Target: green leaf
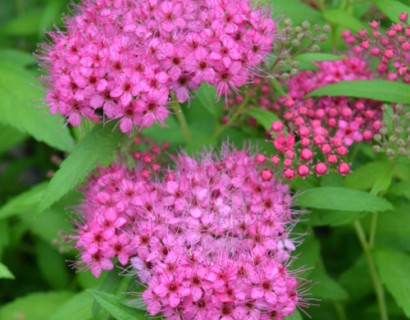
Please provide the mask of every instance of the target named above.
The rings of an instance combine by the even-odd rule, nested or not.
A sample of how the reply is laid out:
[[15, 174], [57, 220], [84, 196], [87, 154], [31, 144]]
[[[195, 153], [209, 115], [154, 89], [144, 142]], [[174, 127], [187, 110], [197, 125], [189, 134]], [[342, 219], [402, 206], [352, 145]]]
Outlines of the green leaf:
[[92, 290], [88, 290], [91, 294], [101, 306], [103, 308], [112, 315], [115, 319], [120, 320], [132, 320], [145, 319], [144, 312], [134, 309], [128, 307], [124, 305], [120, 302], [119, 298], [113, 295], [103, 292], [96, 290]]
[[243, 112], [253, 117], [259, 123], [263, 126], [266, 131], [268, 131], [271, 129], [272, 123], [273, 122], [279, 119], [277, 115], [274, 113], [270, 111], [264, 109], [256, 108], [250, 108], [252, 109], [247, 109]]
[[334, 301], [343, 301], [348, 299], [348, 294], [344, 288], [340, 284], [325, 273], [316, 269], [309, 275], [309, 279], [317, 283], [312, 288], [311, 292], [313, 296], [322, 299]]
[[0, 153], [4, 152], [8, 150], [12, 147], [20, 143], [26, 139], [27, 135], [9, 126], [0, 125]]
[[339, 187], [321, 187], [319, 188], [313, 188], [302, 192], [294, 198], [297, 205], [304, 207], [323, 209], [349, 211], [367, 211], [371, 212], [376, 211], [380, 212], [381, 211], [391, 210], [393, 207], [387, 200], [370, 194], [365, 192]]
[[8, 23], [0, 29], [0, 35], [16, 36], [20, 36], [37, 35], [43, 14], [42, 10], [35, 10], [37, 11], [32, 11], [25, 14], [17, 17], [13, 20]]
[[55, 23], [59, 26], [61, 25], [61, 16], [65, 8], [67, 3], [66, 0], [48, 0], [43, 12], [39, 26], [39, 31], [40, 35], [45, 31], [48, 29]]
[[352, 174], [348, 175], [345, 179], [344, 184], [347, 188], [362, 190], [370, 190], [375, 184], [377, 180], [381, 176], [388, 172], [391, 165], [391, 163], [387, 161], [379, 161], [367, 163], [354, 170]]
[[403, 196], [410, 200], [410, 182], [406, 181], [401, 181], [391, 187], [389, 191], [389, 193], [394, 195], [397, 196]]
[[323, 226], [328, 225], [334, 227], [349, 224], [356, 220], [363, 218], [367, 213], [361, 212], [347, 211], [325, 210], [316, 209], [308, 215], [308, 223], [313, 226]]
[[309, 93], [306, 97], [331, 96], [344, 96], [360, 98], [366, 98], [380, 101], [410, 104], [410, 91], [407, 84], [396, 82], [376, 79], [378, 80], [366, 80], [344, 81], [324, 86]]
[[39, 204], [48, 186], [48, 182], [44, 182], [33, 187], [29, 190], [24, 192], [8, 201], [0, 210], [0, 220], [16, 214], [29, 211], [35, 211]]
[[35, 64], [36, 60], [33, 55], [23, 51], [7, 48], [9, 49], [1, 49], [0, 52], [0, 60], [3, 65], [6, 62], [10, 62], [18, 65], [23, 67], [28, 65]]
[[410, 279], [409, 275], [410, 265], [410, 255], [397, 251], [385, 249], [374, 252], [374, 256], [377, 268], [379, 272], [382, 281], [396, 301], [398, 305], [402, 308], [406, 316], [410, 318]]
[[310, 273], [312, 271], [311, 269], [317, 262], [319, 258], [320, 252], [320, 242], [312, 235], [308, 235], [304, 240], [303, 245], [298, 246], [294, 255], [297, 259], [292, 263], [291, 268], [293, 271], [299, 268], [304, 269], [308, 269], [303, 274], [305, 275]]
[[0, 123], [13, 127], [23, 133], [27, 133], [33, 136], [36, 140], [44, 142], [51, 146], [64, 151], [69, 151], [74, 147], [74, 142], [69, 132], [68, 128], [64, 126], [64, 123], [58, 120], [62, 117], [53, 117], [46, 108], [39, 109], [40, 100], [44, 98], [44, 93], [39, 89], [35, 87], [40, 85], [34, 78], [33, 74], [25, 70], [19, 64], [0, 61]]
[[399, 19], [399, 15], [402, 13], [406, 13], [410, 14], [410, 7], [400, 2], [393, 0], [373, 0], [373, 1], [382, 12], [392, 21], [398, 23], [402, 23]]
[[0, 279], [15, 279], [14, 275], [13, 275], [7, 267], [7, 266], [3, 264], [0, 261]]
[[56, 290], [67, 288], [69, 284], [70, 279], [67, 268], [66, 263], [63, 256], [54, 248], [53, 248], [48, 244], [41, 240], [37, 240], [36, 245], [36, 255], [37, 263], [40, 269], [42, 276], [51, 287]]
[[312, 8], [308, 5], [303, 3], [298, 0], [270, 0], [274, 10], [274, 17], [283, 16], [291, 19], [295, 26], [302, 23], [304, 21], [308, 21], [313, 24], [314, 23], [324, 24], [325, 22], [320, 12]]
[[90, 134], [89, 134], [78, 143], [72, 152], [62, 163], [59, 170], [55, 173], [49, 184], [49, 185], [42, 198], [40, 205], [40, 211], [44, 211], [78, 185], [97, 165], [101, 163], [113, 153], [123, 135], [119, 130], [113, 130], [113, 125], [111, 124], [104, 127], [100, 126], [95, 127]]
[[327, 61], [331, 61], [344, 60], [344, 58], [339, 55], [337, 55], [326, 53], [305, 53], [297, 55], [294, 59], [297, 61], [302, 62], [310, 62], [310, 63], [314, 62]]
[[366, 25], [362, 24], [359, 20], [352, 15], [345, 11], [340, 9], [330, 9], [332, 10], [327, 10], [323, 12], [323, 15], [325, 19], [329, 22], [333, 24], [340, 25], [347, 28], [351, 29], [353, 31], [357, 32], [361, 30], [366, 28]]
[[84, 291], [78, 294], [77, 294], [60, 306], [56, 311], [50, 318], [49, 320], [87, 320], [91, 319], [91, 311], [93, 300], [93, 298], [88, 292]]
[[352, 300], [356, 300], [360, 299], [369, 294], [374, 290], [371, 278], [369, 274], [365, 258], [363, 254], [350, 266], [350, 268], [343, 273], [339, 278], [338, 281], [347, 291], [349, 295]]
[[49, 318], [59, 307], [74, 295], [70, 292], [51, 292], [47, 293], [38, 293], [30, 294], [24, 297], [20, 298], [1, 307], [0, 312], [0, 319], [9, 320], [19, 319], [30, 320], [44, 320]]
[[206, 84], [202, 84], [198, 90], [195, 98], [191, 101], [192, 106], [190, 108], [202, 107], [204, 109], [215, 118], [215, 120], [219, 121], [222, 115], [223, 108], [224, 106], [222, 100], [217, 101], [217, 96], [216, 87]]

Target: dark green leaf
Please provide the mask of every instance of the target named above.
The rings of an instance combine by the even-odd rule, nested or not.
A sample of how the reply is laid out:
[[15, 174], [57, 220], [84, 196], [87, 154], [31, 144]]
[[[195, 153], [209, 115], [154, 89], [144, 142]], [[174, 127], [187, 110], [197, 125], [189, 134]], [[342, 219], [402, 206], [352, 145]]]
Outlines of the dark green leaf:
[[339, 282], [348, 292], [351, 299], [354, 300], [360, 299], [365, 296], [369, 294], [373, 291], [373, 286], [371, 278], [369, 274], [367, 266], [364, 255], [361, 255], [353, 264], [350, 268], [343, 273], [339, 278]]
[[309, 224], [313, 226], [323, 226], [328, 225], [334, 227], [349, 224], [356, 220], [364, 217], [368, 213], [360, 212], [346, 211], [324, 210], [317, 209], [309, 214], [308, 219]]
[[363, 24], [356, 18], [352, 15], [345, 11], [340, 9], [331, 9], [323, 12], [323, 15], [325, 19], [329, 22], [333, 24], [339, 25], [352, 30], [353, 31], [357, 32], [361, 30], [366, 28], [367, 26]]
[[279, 119], [277, 115], [274, 113], [270, 111], [264, 109], [256, 108], [250, 108], [252, 109], [247, 109], [246, 108], [245, 113], [253, 117], [259, 123], [263, 126], [266, 131], [268, 131], [271, 129], [272, 123], [273, 122]]
[[13, 275], [7, 267], [7, 266], [3, 264], [0, 261], [0, 279], [15, 279], [14, 275]]
[[74, 143], [67, 127], [65, 127], [63, 122], [58, 120], [62, 117], [53, 117], [47, 109], [39, 109], [40, 104], [40, 100], [44, 98], [44, 93], [39, 89], [35, 87], [39, 85], [34, 78], [33, 74], [25, 70], [17, 64], [4, 63], [0, 60], [0, 123], [13, 127], [23, 133], [27, 133], [33, 136], [36, 140], [45, 142], [51, 146], [64, 151], [69, 151], [73, 148]]
[[93, 301], [93, 297], [89, 293], [84, 291], [74, 296], [58, 308], [55, 313], [51, 316], [49, 320], [87, 320], [91, 319], [91, 309]]
[[392, 0], [372, 0], [377, 6], [388, 18], [394, 22], [398, 23], [402, 23], [399, 19], [399, 15], [402, 13], [406, 13], [410, 14], [410, 7], [398, 1]]
[[27, 135], [9, 126], [0, 125], [0, 153], [4, 152], [8, 150], [12, 147], [20, 143], [26, 139]]
[[72, 152], [62, 163], [59, 170], [55, 173], [49, 184], [49, 185], [42, 198], [40, 205], [40, 211], [44, 211], [78, 185], [97, 165], [101, 163], [113, 153], [123, 135], [119, 130], [113, 130], [113, 124], [104, 127], [100, 126], [95, 127], [90, 134], [89, 134], [78, 143]]
[[338, 301], [342, 301], [348, 299], [348, 294], [345, 289], [327, 274], [316, 269], [309, 275], [309, 279], [316, 283], [312, 288], [311, 292], [314, 297], [327, 300]]
[[401, 252], [386, 249], [374, 252], [375, 262], [380, 275], [381, 280], [395, 299], [397, 303], [403, 310], [406, 316], [410, 318], [410, 279], [409, 275], [410, 265], [410, 255]]
[[69, 292], [50, 292], [48, 293], [34, 293], [18, 299], [3, 306], [0, 310], [0, 319], [9, 320], [19, 319], [30, 320], [44, 320], [49, 318], [59, 307], [73, 296], [73, 294]]
[[314, 188], [301, 192], [295, 199], [295, 203], [303, 207], [334, 210], [349, 211], [384, 211], [392, 209], [392, 205], [387, 200], [370, 194], [365, 192], [338, 187], [322, 187], [318, 188]]
[[317, 262], [319, 258], [320, 252], [320, 242], [312, 235], [308, 235], [304, 240], [301, 246], [297, 247], [295, 254], [293, 255], [298, 257], [291, 266], [291, 270], [295, 270], [299, 268], [303, 269], [307, 269], [306, 275], [312, 271], [311, 269]]
[[198, 90], [196, 95], [194, 99], [191, 103], [193, 108], [198, 107], [202, 107], [218, 121], [220, 120], [222, 113], [224, 105], [221, 99], [217, 101], [218, 95], [217, 97], [216, 87], [205, 84], [202, 84]]
[[96, 290], [88, 290], [91, 294], [101, 306], [103, 308], [112, 315], [115, 319], [120, 320], [132, 320], [145, 319], [144, 312], [134, 309], [128, 307], [121, 303], [119, 299], [115, 296], [107, 293]]
[[41, 240], [38, 240], [36, 244], [36, 253], [37, 263], [44, 278], [51, 287], [56, 290], [67, 288], [69, 284], [70, 278], [68, 272], [66, 263], [63, 256], [54, 248], [53, 248], [48, 244]]
[[407, 84], [396, 82], [376, 79], [378, 80], [365, 80], [343, 81], [333, 84], [327, 85], [315, 90], [307, 95], [307, 97], [328, 96], [344, 96], [360, 98], [366, 98], [380, 101], [410, 104], [410, 91]]

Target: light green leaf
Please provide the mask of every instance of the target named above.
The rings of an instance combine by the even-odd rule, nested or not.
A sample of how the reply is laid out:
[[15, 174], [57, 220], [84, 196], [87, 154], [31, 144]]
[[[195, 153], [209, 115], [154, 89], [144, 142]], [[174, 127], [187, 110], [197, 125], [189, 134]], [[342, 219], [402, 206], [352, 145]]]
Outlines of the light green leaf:
[[44, 182], [37, 185], [13, 198], [6, 203], [0, 210], [0, 220], [16, 214], [29, 211], [35, 211], [39, 204], [44, 193], [48, 186], [48, 182]]
[[370, 194], [365, 192], [339, 187], [322, 187], [318, 188], [313, 188], [302, 192], [295, 197], [295, 203], [302, 207], [348, 211], [367, 211], [371, 212], [376, 211], [380, 212], [381, 211], [391, 210], [393, 207], [387, 200]]
[[0, 29], [0, 34], [4, 35], [13, 36], [23, 36], [34, 35], [38, 33], [42, 17], [43, 14], [41, 10], [35, 10], [37, 11], [32, 11], [25, 14], [17, 17], [13, 20], [8, 23]]
[[274, 17], [283, 16], [291, 19], [295, 26], [302, 23], [304, 21], [308, 21], [313, 24], [316, 23], [320, 24], [324, 24], [325, 22], [320, 12], [312, 8], [308, 5], [303, 3], [298, 0], [271, 0], [271, 3], [274, 10]]
[[15, 279], [14, 275], [13, 275], [7, 267], [7, 266], [3, 264], [0, 261], [0, 279]]
[[118, 297], [107, 293], [96, 290], [88, 290], [91, 294], [101, 306], [104, 309], [112, 315], [115, 319], [120, 320], [131, 320], [146, 319], [143, 311], [138, 310], [130, 308], [121, 303]]
[[216, 87], [205, 84], [202, 84], [198, 90], [195, 99], [191, 101], [192, 106], [189, 108], [201, 107], [204, 109], [215, 118], [215, 120], [219, 121], [222, 115], [223, 107], [224, 109], [224, 104], [221, 99], [217, 102], [217, 96]]
[[114, 130], [112, 124], [105, 126], [97, 126], [84, 138], [78, 143], [72, 152], [62, 163], [59, 170], [55, 173], [49, 184], [49, 185], [42, 198], [39, 210], [43, 211], [49, 207], [78, 185], [97, 165], [101, 163], [113, 153], [123, 135], [118, 129]]
[[59, 307], [74, 295], [70, 292], [50, 292], [48, 293], [38, 293], [30, 294], [24, 297], [15, 300], [1, 307], [0, 312], [0, 319], [9, 320], [19, 319], [30, 320], [47, 320]]
[[27, 133], [33, 136], [36, 140], [44, 142], [51, 146], [64, 151], [69, 151], [74, 147], [74, 142], [67, 127], [65, 127], [63, 122], [58, 120], [62, 117], [53, 117], [46, 108], [39, 110], [40, 102], [44, 97], [44, 93], [39, 89], [35, 87], [40, 85], [34, 78], [33, 74], [26, 70], [16, 63], [4, 62], [0, 61], [0, 123], [13, 127], [23, 133]]
[[410, 91], [407, 84], [397, 82], [375, 79], [377, 80], [366, 80], [344, 81], [324, 86], [310, 93], [305, 97], [332, 96], [344, 96], [360, 98], [366, 98], [380, 101], [410, 104]]
[[295, 60], [301, 62], [308, 62], [312, 63], [313, 62], [328, 61], [332, 61], [343, 60], [344, 58], [338, 55], [331, 54], [327, 53], [302, 53], [304, 54], [300, 54], [295, 57]]
[[8, 150], [12, 147], [20, 143], [26, 139], [27, 135], [9, 126], [0, 125], [0, 153], [4, 152]]
[[246, 109], [244, 112], [249, 115], [253, 117], [259, 123], [263, 126], [265, 130], [269, 131], [271, 129], [272, 123], [273, 122], [279, 119], [277, 115], [274, 113], [270, 111], [264, 109], [256, 108], [252, 108], [250, 109]]
[[382, 281], [396, 301], [398, 305], [402, 308], [406, 316], [410, 318], [410, 279], [409, 275], [410, 265], [410, 256], [402, 252], [386, 249], [374, 252], [374, 256], [377, 268], [379, 272]]
[[309, 275], [309, 279], [317, 283], [312, 288], [311, 292], [314, 297], [327, 300], [336, 301], [342, 301], [348, 299], [348, 294], [345, 289], [327, 274], [316, 269]]
[[339, 25], [350, 29], [353, 31], [357, 32], [361, 30], [366, 28], [366, 25], [362, 24], [359, 20], [352, 15], [345, 11], [340, 9], [330, 9], [332, 10], [327, 10], [323, 12], [323, 15], [325, 19], [329, 22], [333, 24]]
[[400, 2], [393, 0], [373, 0], [373, 1], [382, 12], [392, 21], [398, 23], [402, 23], [399, 19], [399, 15], [402, 13], [406, 13], [410, 14], [410, 7]]
[[77, 294], [60, 306], [56, 311], [50, 318], [49, 320], [87, 320], [91, 319], [91, 311], [93, 300], [93, 298], [88, 292], [84, 291], [78, 294]]
[[388, 172], [391, 165], [388, 161], [379, 161], [367, 163], [354, 170], [352, 174], [348, 175], [345, 179], [344, 184], [347, 188], [362, 190], [370, 190], [375, 184], [378, 178]]

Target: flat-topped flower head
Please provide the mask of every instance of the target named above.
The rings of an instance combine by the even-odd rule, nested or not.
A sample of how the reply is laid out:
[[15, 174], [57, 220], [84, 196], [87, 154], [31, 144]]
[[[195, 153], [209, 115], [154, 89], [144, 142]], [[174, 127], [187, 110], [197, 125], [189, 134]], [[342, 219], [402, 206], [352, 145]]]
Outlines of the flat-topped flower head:
[[142, 297], [146, 304], [148, 312], [153, 316], [159, 313], [170, 319], [247, 319], [251, 315], [252, 319], [263, 319], [274, 311], [278, 320], [289, 315], [304, 301], [297, 291], [298, 282], [286, 266], [295, 247], [293, 241], [289, 239], [289, 228], [297, 219], [297, 213], [291, 210], [291, 198], [288, 187], [263, 173], [265, 160], [262, 155], [253, 155], [247, 151], [239, 151], [224, 145], [220, 154], [206, 152], [198, 159], [183, 155], [177, 156], [173, 167], [147, 179], [141, 178], [140, 169], [130, 170], [121, 165], [99, 170], [88, 183], [82, 208], [83, 223], [79, 225], [75, 238], [82, 262], [98, 277], [102, 270], [112, 269], [114, 257], [122, 265], [131, 264], [133, 271], [147, 288]]
[[127, 133], [132, 132], [134, 125], [141, 128], [152, 126], [154, 122], [163, 123], [168, 116], [169, 95], [173, 92], [180, 103], [187, 101], [192, 90], [196, 90], [204, 82], [216, 87], [218, 95], [227, 95], [230, 90], [247, 84], [252, 70], [262, 62], [271, 49], [275, 31], [275, 24], [268, 9], [253, 7], [251, 1], [227, 0], [154, 1], [86, 0], [76, 7], [75, 15], [66, 19], [66, 32], [50, 32], [51, 43], [44, 46], [39, 58], [49, 74], [43, 80], [49, 88], [46, 99], [50, 106], [52, 114], [61, 113], [72, 126], [79, 126], [83, 119], [94, 121], [120, 119], [120, 130]]

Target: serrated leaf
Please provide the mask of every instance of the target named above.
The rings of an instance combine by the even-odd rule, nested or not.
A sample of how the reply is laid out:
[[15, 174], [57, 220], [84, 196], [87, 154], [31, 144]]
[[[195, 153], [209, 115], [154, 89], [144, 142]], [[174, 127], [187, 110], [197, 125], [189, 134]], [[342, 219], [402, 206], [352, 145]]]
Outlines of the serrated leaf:
[[7, 267], [7, 266], [3, 264], [0, 261], [0, 279], [15, 279], [14, 275], [13, 275]]
[[70, 292], [50, 292], [48, 293], [38, 293], [30, 294], [24, 297], [15, 300], [1, 307], [0, 312], [0, 319], [9, 320], [16, 319], [33, 320], [48, 319], [59, 307], [74, 295]]
[[402, 308], [406, 316], [410, 318], [410, 279], [409, 275], [410, 265], [410, 256], [402, 252], [387, 249], [383, 250], [379, 250], [374, 253], [375, 262], [381, 279], [383, 283], [394, 298], [399, 306]]
[[39, 204], [48, 186], [48, 182], [44, 182], [37, 185], [15, 197], [8, 201], [0, 210], [0, 219], [3, 219], [19, 213], [30, 211], [35, 211]]
[[102, 162], [113, 153], [123, 135], [119, 130], [113, 130], [113, 124], [104, 127], [100, 126], [95, 127], [90, 134], [89, 134], [78, 143], [72, 152], [62, 163], [59, 169], [54, 175], [50, 182], [48, 187], [43, 196], [38, 210], [43, 211], [62, 198], [66, 194], [78, 185], [96, 166]]
[[313, 188], [302, 192], [295, 197], [295, 201], [299, 206], [311, 208], [325, 209], [347, 211], [366, 211], [371, 212], [375, 211], [377, 212], [390, 210], [394, 207], [385, 199], [375, 196], [365, 192], [339, 187], [321, 187], [319, 188]]
[[400, 2], [393, 0], [373, 0], [373, 1], [382, 12], [392, 21], [398, 23], [402, 23], [399, 19], [399, 15], [402, 13], [406, 13], [410, 14], [410, 7]]
[[93, 297], [89, 293], [84, 291], [74, 296], [59, 307], [56, 311], [50, 318], [49, 320], [87, 320], [91, 319], [91, 309], [93, 301]]
[[324, 86], [309, 93], [306, 97], [335, 96], [345, 96], [359, 98], [364, 98], [387, 102], [392, 102], [410, 104], [410, 91], [407, 84], [397, 82], [375, 79], [377, 80], [366, 80], [344, 81]]
[[34, 78], [34, 75], [28, 71], [23, 69], [20, 64], [7, 62], [5, 63], [0, 61], [0, 123], [13, 127], [23, 133], [27, 133], [33, 136], [36, 140], [44, 142], [51, 146], [64, 151], [69, 151], [74, 147], [74, 142], [67, 127], [65, 127], [63, 122], [59, 121], [60, 117], [53, 117], [47, 109], [39, 109], [40, 100], [44, 98], [44, 93], [39, 89], [34, 86], [39, 85]]
[[273, 122], [279, 119], [277, 115], [274, 113], [268, 110], [257, 108], [250, 108], [252, 109], [247, 109], [243, 112], [251, 116], [259, 123], [263, 126], [265, 130], [269, 131], [271, 129], [272, 123]]
[[124, 305], [120, 302], [119, 298], [113, 295], [103, 292], [96, 290], [88, 290], [91, 294], [101, 306], [104, 309], [112, 315], [115, 319], [120, 320], [132, 320], [145, 319], [144, 312], [134, 309], [128, 307]]
[[348, 294], [344, 288], [328, 275], [322, 271], [316, 269], [309, 275], [309, 279], [317, 283], [312, 288], [311, 292], [314, 297], [327, 300], [336, 301], [343, 301], [348, 299]]
[[356, 32], [366, 28], [366, 25], [362, 24], [359, 20], [352, 15], [345, 11], [340, 9], [330, 9], [332, 10], [327, 10], [323, 12], [323, 16], [328, 22], [348, 28]]
[[354, 170], [352, 173], [345, 178], [344, 185], [349, 188], [361, 190], [370, 190], [375, 184], [380, 175], [382, 175], [388, 171], [391, 165], [391, 163], [387, 161], [378, 161], [374, 162], [367, 163]]

